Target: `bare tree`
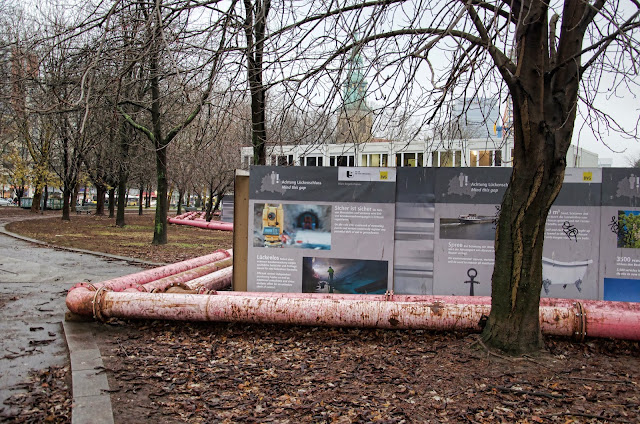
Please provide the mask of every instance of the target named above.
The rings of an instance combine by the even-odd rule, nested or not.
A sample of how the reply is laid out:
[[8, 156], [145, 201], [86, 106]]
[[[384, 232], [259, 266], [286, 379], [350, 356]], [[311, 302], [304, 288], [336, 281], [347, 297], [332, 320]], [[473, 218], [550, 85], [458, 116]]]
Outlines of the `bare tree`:
[[[409, 25], [404, 28], [385, 28], [370, 22], [360, 27], [365, 35], [358, 44], [371, 45], [381, 52], [374, 66], [383, 64], [379, 57], [405, 50], [404, 60], [413, 66], [407, 75], [413, 79], [421, 66], [433, 74], [433, 97], [427, 99], [432, 108], [431, 118], [453, 93], [466, 97], [476, 97], [489, 87], [507, 87], [513, 107], [514, 160], [512, 176], [502, 203], [496, 238], [495, 266], [492, 281], [492, 310], [482, 338], [489, 346], [513, 353], [531, 352], [543, 348], [538, 315], [542, 278], [542, 252], [545, 224], [548, 212], [562, 185], [566, 163], [566, 155], [572, 138], [579, 99], [592, 105], [606, 72], [616, 72], [613, 89], [628, 89], [638, 92], [636, 79], [639, 65], [638, 36], [640, 5], [632, 0], [623, 6], [618, 2], [566, 0], [552, 4], [536, 0], [510, 2], [477, 2], [429, 3], [409, 14]], [[327, 64], [343, 51], [357, 47], [351, 44], [335, 49], [327, 58]], [[435, 63], [446, 64], [438, 70]]]

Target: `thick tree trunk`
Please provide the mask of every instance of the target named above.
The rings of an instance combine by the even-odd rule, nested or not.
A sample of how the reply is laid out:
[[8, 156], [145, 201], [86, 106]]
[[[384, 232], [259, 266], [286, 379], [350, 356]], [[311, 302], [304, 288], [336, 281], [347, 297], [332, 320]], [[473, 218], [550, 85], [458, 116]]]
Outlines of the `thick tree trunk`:
[[109, 211], [109, 218], [114, 218], [115, 216], [115, 188], [110, 188], [108, 192], [109, 198], [109, 203], [108, 207]]
[[76, 210], [77, 205], [76, 205], [80, 188], [78, 183], [76, 182], [73, 189], [72, 197], [70, 200], [70, 211], [72, 212], [76, 212], [77, 208]]
[[63, 190], [63, 203], [62, 216], [62, 220], [66, 221], [70, 221], [71, 198], [72, 196], [71, 190], [69, 188], [65, 187]]
[[512, 354], [519, 354], [541, 350], [544, 346], [539, 323], [539, 304], [542, 285], [542, 253], [546, 218], [550, 207], [561, 187], [565, 168], [559, 167], [549, 173], [542, 167], [532, 168], [531, 163], [523, 169], [514, 167], [510, 185], [502, 202], [496, 237], [496, 258], [492, 280], [492, 310], [482, 338], [490, 346]]
[[157, 184], [157, 199], [154, 228], [153, 245], [163, 245], [167, 243], [167, 225], [168, 203], [167, 193], [168, 189], [166, 162], [166, 157], [167, 151], [166, 146], [163, 148], [156, 149]]
[[97, 195], [96, 204], [96, 210], [95, 215], [99, 216], [103, 216], [105, 213], [105, 195], [107, 191], [106, 187], [100, 184], [99, 184], [97, 185], [96, 186]]
[[585, 32], [589, 22], [588, 16], [593, 4], [570, 0], [565, 2], [561, 36], [552, 40], [558, 43], [557, 55], [549, 46], [548, 16], [549, 4], [541, 1], [527, 2], [519, 13], [526, 13], [527, 19], [517, 30], [517, 73], [502, 72], [509, 87], [513, 110], [514, 152], [513, 170], [509, 186], [502, 202], [496, 234], [495, 263], [492, 281], [492, 305], [491, 312], [482, 336], [488, 346], [514, 354], [535, 352], [544, 346], [539, 323], [539, 303], [542, 286], [542, 256], [545, 226], [548, 213], [562, 186], [566, 164], [566, 155], [572, 138], [580, 76], [580, 54]]
[[125, 226], [125, 212], [127, 201], [126, 178], [122, 178], [122, 174], [118, 184], [117, 212], [116, 215], [116, 226], [121, 228]]
[[36, 212], [40, 211], [40, 205], [42, 198], [42, 192], [40, 188], [39, 187], [40, 183], [36, 180], [35, 184], [36, 188], [32, 199], [31, 212]]

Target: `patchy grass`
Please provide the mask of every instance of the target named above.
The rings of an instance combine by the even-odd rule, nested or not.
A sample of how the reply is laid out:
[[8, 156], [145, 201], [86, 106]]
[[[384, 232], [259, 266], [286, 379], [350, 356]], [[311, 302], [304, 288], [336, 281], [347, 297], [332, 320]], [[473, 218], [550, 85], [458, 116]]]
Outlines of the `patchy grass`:
[[[154, 222], [154, 211], [148, 211], [143, 216], [127, 213], [125, 220], [127, 225], [122, 228], [116, 226], [114, 218], [91, 215], [72, 215], [70, 221], [62, 221], [60, 212], [54, 213], [50, 212], [46, 219], [27, 219], [8, 223], [6, 227], [9, 231], [49, 243], [56, 246], [77, 248], [106, 253], [131, 257], [148, 261], [163, 263], [171, 263], [207, 254], [218, 249], [228, 249], [232, 247], [232, 232], [202, 229], [185, 226], [169, 225], [168, 234], [168, 244], [161, 246], [152, 246]], [[31, 214], [27, 211], [12, 210], [12, 220], [21, 217], [28, 218], [44, 216]], [[0, 218], [4, 211], [0, 211]]]

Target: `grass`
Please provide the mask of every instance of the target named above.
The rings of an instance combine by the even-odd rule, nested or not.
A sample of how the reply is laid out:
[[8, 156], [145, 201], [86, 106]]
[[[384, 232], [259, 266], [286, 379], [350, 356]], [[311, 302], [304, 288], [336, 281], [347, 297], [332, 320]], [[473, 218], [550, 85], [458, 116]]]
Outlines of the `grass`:
[[[232, 232], [201, 229], [187, 226], [169, 225], [168, 232], [168, 244], [160, 246], [152, 245], [154, 222], [154, 211], [148, 211], [140, 217], [137, 213], [127, 213], [125, 219], [126, 226], [122, 228], [115, 226], [115, 218], [111, 218], [91, 215], [72, 215], [70, 221], [62, 221], [59, 213], [49, 213], [50, 217], [43, 219], [27, 219], [35, 216], [25, 211], [12, 219], [24, 219], [9, 223], [6, 227], [9, 231], [62, 247], [71, 247], [124, 256], [159, 263], [171, 263], [204, 255], [219, 249], [228, 249], [232, 247]], [[0, 210], [0, 218], [2, 218], [2, 210]]]

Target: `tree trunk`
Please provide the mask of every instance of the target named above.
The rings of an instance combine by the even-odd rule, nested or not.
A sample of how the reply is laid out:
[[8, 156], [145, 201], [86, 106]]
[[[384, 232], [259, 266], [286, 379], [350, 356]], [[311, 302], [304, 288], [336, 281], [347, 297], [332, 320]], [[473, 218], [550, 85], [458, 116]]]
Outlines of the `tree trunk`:
[[84, 189], [82, 202], [82, 206], [84, 206], [86, 204], [87, 196], [87, 192], [88, 188], [85, 184]]
[[509, 85], [513, 107], [514, 159], [511, 179], [502, 202], [496, 233], [494, 270], [492, 280], [492, 305], [491, 312], [482, 336], [487, 345], [514, 354], [530, 353], [544, 348], [539, 321], [539, 303], [542, 286], [542, 255], [546, 220], [550, 209], [562, 186], [566, 164], [566, 155], [571, 141], [575, 119], [579, 77], [581, 43], [586, 29], [581, 22], [590, 4], [577, 2], [566, 2], [563, 17], [561, 42], [558, 49], [558, 63], [564, 64], [552, 72], [546, 71], [549, 64], [547, 3], [531, 2], [527, 14], [529, 21], [518, 30], [517, 63], [522, 72]]
[[143, 214], [143, 204], [144, 190], [144, 186], [142, 183], [139, 188], [139, 199], [138, 210], [139, 216], [142, 216]]
[[168, 189], [166, 161], [167, 150], [166, 146], [163, 148], [156, 149], [157, 186], [157, 191], [155, 221], [154, 228], [153, 245], [163, 245], [167, 243], [167, 218], [168, 208], [167, 193]]
[[114, 218], [115, 216], [115, 188], [111, 187], [108, 192], [109, 198], [109, 203], [108, 207], [109, 211], [109, 218]]
[[[519, 354], [541, 350], [544, 346], [539, 323], [539, 304], [542, 285], [542, 253], [544, 237], [545, 223], [551, 202], [559, 190], [563, 178], [555, 179], [561, 183], [556, 187], [550, 175], [544, 175], [543, 171], [528, 167], [514, 168], [511, 182], [502, 202], [496, 237], [496, 250], [494, 270], [492, 278], [492, 307], [489, 319], [483, 335], [483, 340], [490, 346], [512, 354]], [[524, 254], [525, 249], [530, 250], [531, 254]]]
[[177, 207], [177, 211], [176, 215], [180, 215], [182, 211], [183, 192], [180, 190], [179, 189], [178, 194], [179, 194]]
[[43, 201], [42, 210], [45, 211], [48, 209], [48, 200], [49, 196], [48, 191], [48, 186], [49, 185], [45, 184], [44, 191], [44, 197]]
[[101, 184], [97, 184], [99, 185], [96, 185], [97, 196], [96, 205], [96, 210], [95, 215], [100, 216], [104, 216], [105, 212], [105, 195], [107, 191], [106, 187]]
[[118, 185], [117, 213], [116, 216], [116, 226], [121, 228], [125, 226], [125, 211], [127, 202], [126, 178], [120, 178]]
[[73, 189], [72, 198], [71, 198], [69, 203], [71, 212], [75, 212], [77, 211], [76, 206], [77, 201], [79, 192], [79, 184], [76, 182]]
[[221, 202], [222, 198], [223, 200], [224, 194], [222, 193], [218, 193], [216, 196], [216, 201], [213, 207], [212, 213], [214, 213], [219, 209]]
[[72, 193], [70, 189], [66, 187], [64, 188], [63, 189], [63, 203], [62, 216], [62, 220], [66, 221], [70, 221], [70, 208]]
[[210, 222], [212, 218], [213, 196], [214, 198], [213, 188], [210, 184], [209, 191], [209, 197], [206, 204], [206, 213], [205, 218], [207, 222]]
[[42, 199], [42, 193], [41, 188], [39, 188], [40, 183], [36, 180], [35, 184], [34, 184], [36, 188], [32, 199], [31, 212], [36, 212], [40, 211], [40, 203]]

